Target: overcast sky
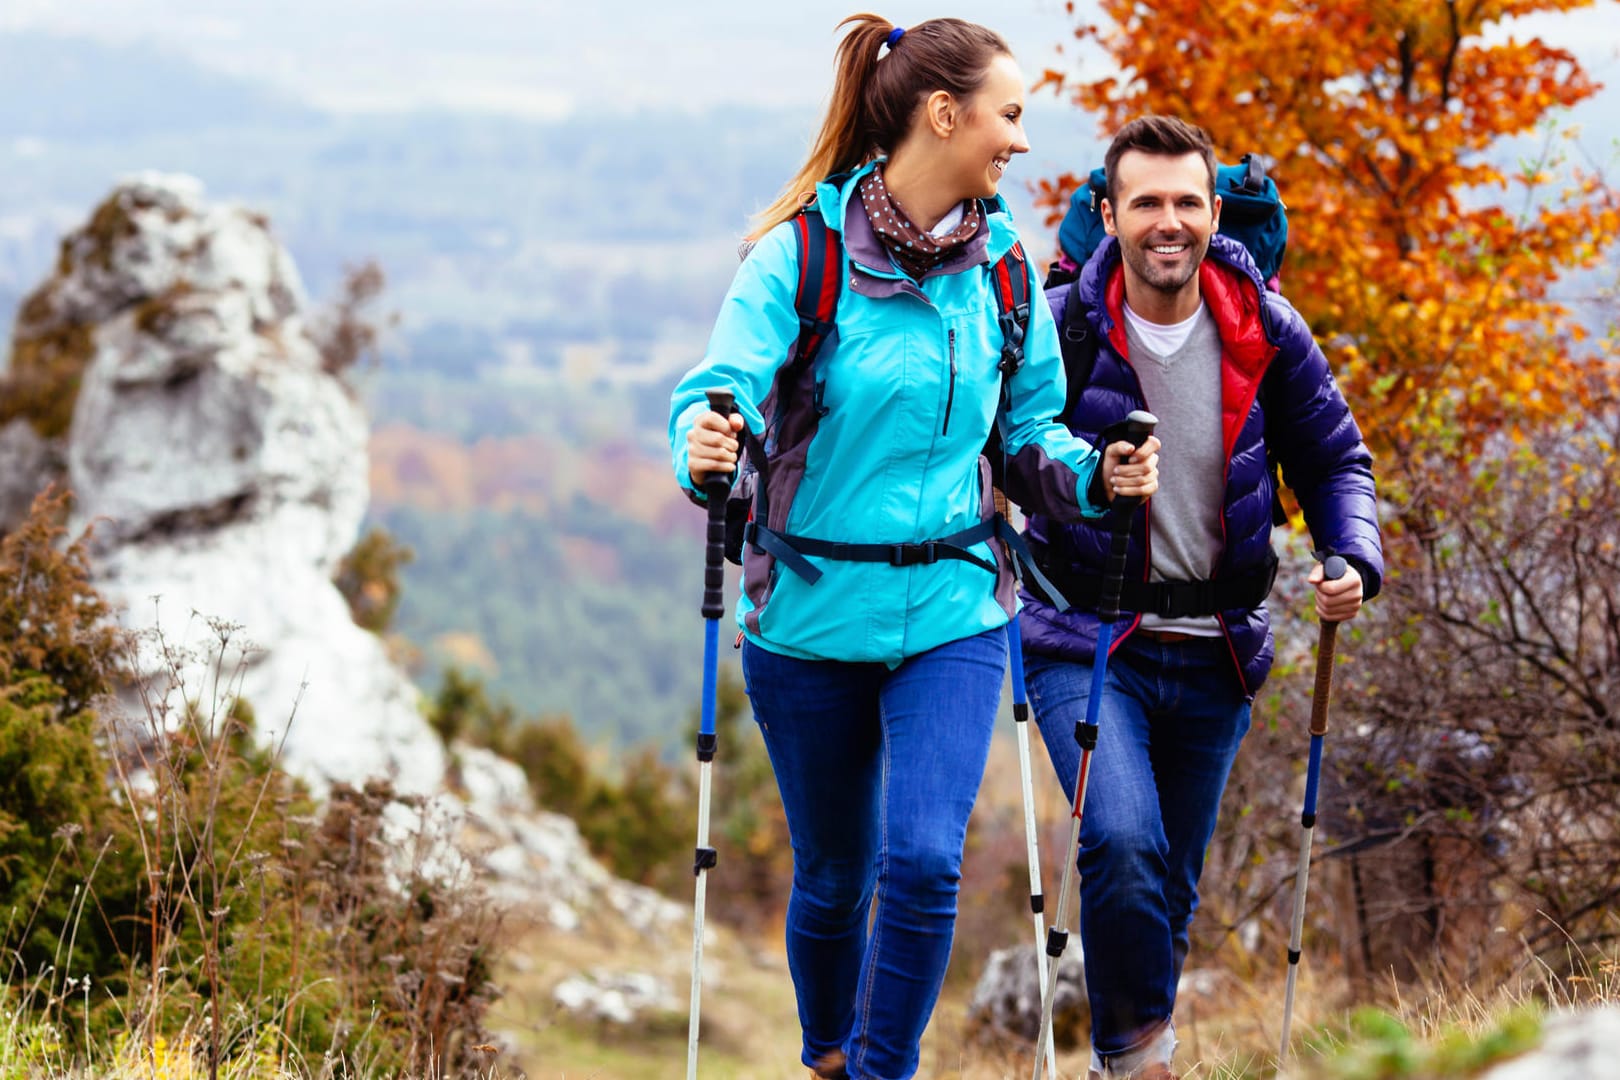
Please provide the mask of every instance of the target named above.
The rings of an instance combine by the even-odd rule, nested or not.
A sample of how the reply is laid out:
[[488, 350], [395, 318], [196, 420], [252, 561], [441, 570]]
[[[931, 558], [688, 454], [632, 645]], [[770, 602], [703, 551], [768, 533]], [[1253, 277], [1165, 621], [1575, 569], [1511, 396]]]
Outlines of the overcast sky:
[[[851, 11], [870, 6], [901, 25], [937, 15], [957, 15], [990, 25], [1006, 36], [1031, 79], [1044, 67], [1064, 65], [1055, 48], [1072, 37], [1062, 0], [891, 0], [865, 6], [857, 0], [719, 0], [590, 2], [585, 0], [28, 0], [2, 0], [0, 29], [35, 29], [89, 35], [121, 42], [152, 40], [222, 70], [268, 80], [304, 100], [340, 110], [401, 109], [425, 105], [484, 107], [536, 115], [651, 105], [709, 106], [728, 103], [815, 105], [829, 87], [835, 24]], [[1620, 2], [1603, 0], [1591, 9], [1524, 20], [1519, 33], [1539, 33], [1575, 51], [1600, 79], [1620, 87]], [[1095, 11], [1091, 0], [1078, 0], [1080, 11]]]

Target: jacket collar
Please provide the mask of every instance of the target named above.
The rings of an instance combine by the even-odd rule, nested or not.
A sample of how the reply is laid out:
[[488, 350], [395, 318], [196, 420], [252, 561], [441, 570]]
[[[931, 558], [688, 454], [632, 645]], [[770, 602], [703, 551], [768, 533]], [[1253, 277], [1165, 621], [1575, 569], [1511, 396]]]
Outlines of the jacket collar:
[[[817, 185], [815, 204], [827, 225], [841, 233], [852, 272], [851, 284], [864, 294], [875, 295], [916, 289], [909, 278], [895, 267], [892, 259], [873, 229], [858, 195], [859, 184], [884, 158], [877, 158], [847, 175], [830, 178]], [[928, 276], [957, 273], [974, 265], [994, 262], [1007, 253], [1018, 239], [1004, 201], [998, 196], [981, 201], [983, 223], [977, 235]]]
[[[1240, 242], [1218, 233], [1211, 237], [1209, 250], [1199, 269], [1201, 295], [1217, 322], [1225, 349], [1241, 362], [1256, 363], [1277, 344], [1263, 298], [1266, 287], [1252, 258]], [[1118, 239], [1108, 235], [1083, 267], [1077, 285], [1098, 332], [1125, 356], [1123, 320], [1124, 278]]]

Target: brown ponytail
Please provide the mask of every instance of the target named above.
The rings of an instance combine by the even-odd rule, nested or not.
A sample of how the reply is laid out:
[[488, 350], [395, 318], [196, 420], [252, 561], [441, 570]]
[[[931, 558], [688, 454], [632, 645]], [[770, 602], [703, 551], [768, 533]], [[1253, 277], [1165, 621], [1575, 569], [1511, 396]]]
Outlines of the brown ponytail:
[[858, 167], [879, 153], [892, 153], [908, 133], [917, 108], [937, 89], [964, 100], [980, 88], [996, 55], [1012, 55], [1004, 39], [982, 26], [952, 18], [932, 19], [907, 29], [886, 55], [879, 56], [895, 26], [874, 14], [855, 14], [843, 20], [837, 29], [851, 28], [837, 46], [835, 80], [828, 108], [808, 159], [771, 205], [757, 215], [749, 240], [757, 240], [776, 225], [793, 217], [814, 195], [815, 185], [826, 177]]

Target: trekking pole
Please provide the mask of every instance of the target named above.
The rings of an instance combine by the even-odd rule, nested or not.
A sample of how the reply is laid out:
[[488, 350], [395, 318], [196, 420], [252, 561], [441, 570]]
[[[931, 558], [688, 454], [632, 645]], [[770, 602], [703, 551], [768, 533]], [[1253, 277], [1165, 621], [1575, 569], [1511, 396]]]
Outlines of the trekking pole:
[[[1314, 694], [1311, 713], [1309, 759], [1305, 794], [1301, 818], [1301, 837], [1288, 954], [1288, 967], [1281, 1038], [1280, 1061], [1286, 1063], [1289, 1056], [1290, 1033], [1298, 967], [1302, 952], [1302, 937], [1310, 858], [1316, 815], [1316, 804], [1324, 740], [1328, 727], [1328, 707], [1331, 694], [1337, 622], [1325, 620], [1320, 623]], [[1323, 562], [1323, 580], [1336, 580], [1345, 574], [1348, 565], [1341, 556], [1330, 555]]]
[[[1084, 802], [1089, 781], [1090, 758], [1097, 742], [1100, 705], [1114, 624], [1118, 620], [1131, 520], [1140, 500], [1133, 498], [1115, 498], [1112, 512], [1110, 553], [1104, 571], [1099, 600], [1099, 626], [1085, 721], [1076, 724], [1075, 735], [1082, 751], [1077, 770], [1069, 839], [1052, 929], [1048, 931], [1045, 952], [1050, 959], [1042, 999], [1041, 1031], [1051, 1029], [1059, 962], [1066, 947], [1069, 933], [1065, 922], [1069, 900], [1076, 876]], [[1139, 448], [1152, 434], [1158, 420], [1152, 414], [1137, 409], [1104, 431], [1099, 440], [1104, 447], [1123, 438]], [[1031, 1080], [1040, 1080], [1043, 1060], [1049, 1052], [1045, 1042], [1040, 1043]]]
[[[1030, 905], [1034, 932], [1038, 982], [1043, 988], [1047, 980], [1047, 958], [1044, 948], [1045, 938], [1044, 901], [1041, 880], [1028, 727], [1029, 712], [1022, 660], [1021, 634], [1018, 616], [1014, 614], [1006, 628], [1012, 689], [1013, 707], [1020, 771], [1030, 884]], [[1056, 1080], [1055, 1050], [1050, 1019], [1036, 1034], [1046, 1048], [1048, 1080]], [[1006, 517], [1008, 513], [1007, 501], [1002, 491], [996, 488], [993, 492], [997, 512]]]
[[[725, 474], [708, 474], [702, 484], [707, 500], [707, 524], [704, 589], [701, 612], [705, 622], [705, 651], [700, 728], [696, 740], [696, 754], [699, 765], [699, 803], [696, 846], [694, 860], [695, 890], [687, 1068], [687, 1080], [696, 1080], [700, 1017], [701, 975], [707, 871], [717, 865], [717, 852], [708, 844], [711, 768], [718, 744], [715, 729], [719, 628], [719, 620], [724, 613], [724, 553], [726, 501], [730, 482]], [[711, 410], [729, 417], [735, 410], [733, 395], [730, 391], [712, 390], [706, 392]]]

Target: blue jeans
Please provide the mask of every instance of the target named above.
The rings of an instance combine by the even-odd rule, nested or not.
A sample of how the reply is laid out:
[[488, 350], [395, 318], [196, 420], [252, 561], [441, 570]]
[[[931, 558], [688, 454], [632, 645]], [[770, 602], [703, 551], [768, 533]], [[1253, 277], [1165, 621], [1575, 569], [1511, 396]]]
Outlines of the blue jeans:
[[796, 992], [806, 1065], [842, 1051], [851, 1080], [898, 1080], [914, 1076], [919, 1066], [919, 1043], [940, 991], [951, 950], [966, 826], [983, 776], [1006, 668], [1006, 635], [999, 629], [944, 645], [908, 659], [892, 670], [883, 664], [799, 660], [746, 643], [741, 657], [748, 690], [781, 793], [794, 854], [794, 873], [786, 927], [787, 954]]
[[[1249, 725], [1250, 711], [1225, 641], [1221, 637], [1163, 644], [1136, 632], [1122, 642], [1109, 658], [1081, 830], [1080, 854], [1080, 931], [1091, 1010], [1093, 1050], [1104, 1060], [1136, 1051], [1158, 1035], [1172, 1016], [1177, 985], [1188, 949], [1190, 923], [1198, 902], [1197, 886], [1230, 768]], [[1033, 655], [1025, 658], [1027, 696], [1054, 766], [1072, 804], [1080, 753], [1074, 725], [1085, 720], [1092, 666]]]

